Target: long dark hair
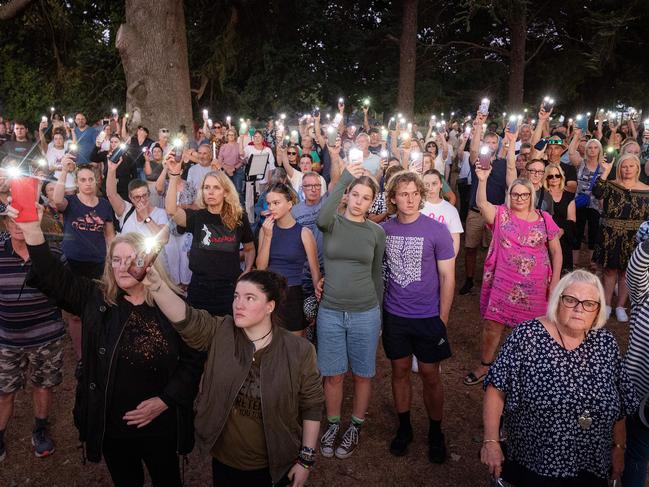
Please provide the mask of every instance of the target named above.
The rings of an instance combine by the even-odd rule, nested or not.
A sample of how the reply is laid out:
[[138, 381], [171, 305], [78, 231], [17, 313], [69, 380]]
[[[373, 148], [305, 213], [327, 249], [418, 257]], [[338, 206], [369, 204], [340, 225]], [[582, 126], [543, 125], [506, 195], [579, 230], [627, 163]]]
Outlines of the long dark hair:
[[281, 326], [279, 310], [284, 304], [286, 298], [287, 288], [287, 279], [279, 274], [272, 271], [262, 270], [253, 270], [240, 276], [237, 282], [249, 282], [256, 285], [264, 294], [268, 301], [275, 301], [275, 307], [271, 315], [271, 321], [274, 326]]

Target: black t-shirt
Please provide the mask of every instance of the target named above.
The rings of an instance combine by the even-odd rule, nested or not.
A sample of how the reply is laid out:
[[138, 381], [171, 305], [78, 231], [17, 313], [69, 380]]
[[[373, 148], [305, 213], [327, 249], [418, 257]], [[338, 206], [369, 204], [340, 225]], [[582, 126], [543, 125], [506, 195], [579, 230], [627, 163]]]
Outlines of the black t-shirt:
[[566, 183], [570, 182], [571, 181], [577, 182], [577, 174], [576, 167], [571, 164], [561, 162], [563, 163], [559, 164], [564, 172], [566, 179]]
[[130, 315], [122, 317], [126, 322], [115, 353], [115, 372], [112, 393], [108, 401], [106, 435], [111, 438], [165, 436], [172, 434], [175, 430], [175, 408], [167, 409], [145, 427], [128, 426], [123, 417], [126, 412], [133, 410], [143, 401], [161, 395], [170, 380], [169, 372], [177, 361], [176, 356], [157, 323], [155, 308], [145, 304], [130, 307]]
[[246, 213], [244, 212], [240, 223], [233, 231], [225, 226], [220, 215], [211, 214], [207, 209], [196, 210], [186, 209], [186, 227], [178, 227], [179, 233], [192, 232], [193, 240], [189, 255], [189, 267], [195, 276], [210, 280], [226, 281], [233, 284], [241, 273], [239, 253], [241, 244], [252, 242], [254, 237]]
[[125, 159], [127, 158], [131, 160], [131, 163], [135, 165], [136, 168], [143, 169], [144, 164], [143, 148], [148, 148], [155, 142], [149, 138], [145, 138], [142, 144], [139, 144], [138, 140], [136, 136], [132, 136], [128, 147]]
[[[507, 190], [507, 183], [506, 179], [507, 171], [507, 161], [504, 159], [496, 159], [492, 161], [492, 171], [487, 181], [487, 186], [486, 191], [487, 195], [487, 199], [491, 204], [496, 205], [504, 204]], [[478, 183], [478, 178], [475, 172], [474, 164], [471, 164], [470, 167], [472, 183], [470, 193], [470, 207], [476, 207], [476, 198]]]

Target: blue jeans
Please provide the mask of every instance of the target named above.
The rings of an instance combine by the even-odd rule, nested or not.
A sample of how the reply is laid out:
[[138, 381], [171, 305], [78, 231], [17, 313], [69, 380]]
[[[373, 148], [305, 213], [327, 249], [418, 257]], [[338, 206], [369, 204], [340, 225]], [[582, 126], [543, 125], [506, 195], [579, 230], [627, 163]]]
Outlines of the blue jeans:
[[241, 205], [245, 208], [245, 166], [242, 166], [234, 172], [230, 178], [236, 189], [239, 195]]
[[317, 340], [318, 344], [317, 355], [318, 368], [323, 376], [332, 376], [344, 374], [350, 364], [353, 374], [361, 377], [370, 378], [375, 375], [376, 354], [381, 324], [381, 314], [378, 306], [366, 311], [352, 312], [341, 311], [330, 309], [320, 306], [317, 318]]
[[627, 447], [625, 454], [625, 464], [622, 479], [622, 485], [625, 487], [644, 487], [646, 482], [647, 474], [647, 463], [649, 460], [649, 428], [645, 427], [640, 421], [637, 415], [626, 417], [627, 440], [626, 438]]

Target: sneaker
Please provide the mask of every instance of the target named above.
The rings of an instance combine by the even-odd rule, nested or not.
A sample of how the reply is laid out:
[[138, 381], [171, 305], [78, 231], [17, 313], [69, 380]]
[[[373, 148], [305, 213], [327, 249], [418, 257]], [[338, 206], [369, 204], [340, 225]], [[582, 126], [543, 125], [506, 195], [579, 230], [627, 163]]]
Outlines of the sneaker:
[[469, 293], [472, 290], [473, 286], [473, 281], [471, 280], [466, 280], [464, 284], [460, 290], [459, 289], [459, 294], [461, 295], [465, 295]]
[[616, 318], [618, 322], [622, 322], [624, 323], [629, 321], [629, 318], [624, 307], [616, 307], [615, 312]]
[[340, 423], [329, 423], [328, 427], [326, 431], [322, 436], [320, 440], [320, 448], [321, 454], [325, 457], [329, 458], [333, 457], [334, 453], [334, 449], [337, 438], [340, 428]]
[[351, 456], [358, 445], [360, 434], [360, 428], [352, 423], [351, 423], [343, 436], [339, 446], [336, 448], [335, 453], [336, 457], [340, 459], [345, 459]]
[[35, 456], [40, 458], [49, 456], [54, 453], [55, 450], [54, 443], [50, 437], [49, 437], [45, 428], [39, 428], [32, 433], [32, 437], [31, 441], [34, 448]]
[[4, 440], [0, 440], [0, 462], [1, 462], [5, 459], [6, 455], [6, 450], [4, 442]]
[[612, 307], [608, 305], [605, 306], [606, 319], [608, 320], [610, 318], [612, 311]]
[[390, 442], [390, 453], [396, 456], [402, 456], [406, 454], [409, 445], [413, 440], [413, 431], [411, 427], [405, 430], [399, 428], [394, 439]]
[[446, 460], [447, 452], [445, 444], [445, 438], [442, 432], [439, 437], [429, 438], [429, 447], [428, 458], [431, 463], [442, 464]]

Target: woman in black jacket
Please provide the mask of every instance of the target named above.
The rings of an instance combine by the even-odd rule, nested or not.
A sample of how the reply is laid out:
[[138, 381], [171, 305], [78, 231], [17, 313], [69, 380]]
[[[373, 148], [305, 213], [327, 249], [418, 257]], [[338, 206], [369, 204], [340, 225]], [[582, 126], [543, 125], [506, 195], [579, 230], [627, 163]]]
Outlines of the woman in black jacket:
[[[75, 424], [85, 445], [88, 461], [99, 462], [103, 456], [116, 486], [142, 486], [144, 479], [143, 462], [147, 467], [154, 486], [181, 486], [178, 454], [188, 454], [193, 449], [193, 401], [197, 392], [204, 358], [202, 354], [184, 344], [167, 319], [155, 304], [148, 290], [128, 273], [131, 262], [139, 260], [145, 250], [145, 238], [133, 233], [118, 236], [110, 243], [102, 280], [91, 280], [75, 275], [53, 257], [46, 244], [38, 222], [18, 223], [28, 244], [32, 266], [28, 282], [56, 301], [61, 308], [82, 318], [82, 352], [74, 411]], [[156, 261], [153, 266], [168, 284], [172, 286], [162, 266]], [[8, 215], [15, 219], [17, 211], [9, 206]]]

